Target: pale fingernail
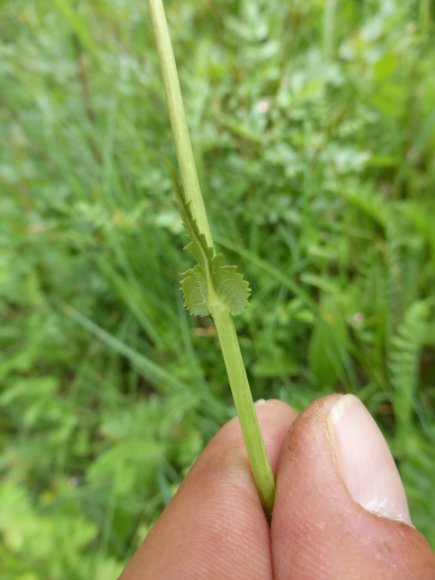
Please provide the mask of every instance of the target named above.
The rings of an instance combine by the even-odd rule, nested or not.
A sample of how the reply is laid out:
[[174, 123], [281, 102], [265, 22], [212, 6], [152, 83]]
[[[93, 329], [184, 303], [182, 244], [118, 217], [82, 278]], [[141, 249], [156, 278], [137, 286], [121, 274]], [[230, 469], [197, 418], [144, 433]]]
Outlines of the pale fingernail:
[[396, 466], [388, 446], [381, 432], [373, 418], [358, 398], [352, 395], [344, 395], [329, 411], [327, 423], [338, 466], [339, 472], [353, 500], [367, 510], [380, 516], [404, 522], [412, 526], [405, 492]]
[[254, 406], [258, 406], [262, 405], [266, 403], [266, 400], [264, 399], [261, 399], [257, 400], [254, 404]]

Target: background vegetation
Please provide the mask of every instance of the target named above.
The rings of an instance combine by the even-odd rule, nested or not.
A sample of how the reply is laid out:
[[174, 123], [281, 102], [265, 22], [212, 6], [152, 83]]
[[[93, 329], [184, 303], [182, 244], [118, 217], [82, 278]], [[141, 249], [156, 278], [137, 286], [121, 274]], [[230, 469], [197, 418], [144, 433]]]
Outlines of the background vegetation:
[[[191, 319], [184, 311], [178, 287], [179, 274], [190, 264], [164, 156], [174, 156], [163, 92], [145, 2], [134, 0], [3, 0], [1, 5], [0, 84], [1, 192], [0, 265], [0, 474], [0, 566], [3, 579], [113, 579], [152, 524], [209, 438], [234, 412], [213, 328], [207, 319]], [[299, 409], [330, 391], [356, 392], [381, 424], [393, 448], [408, 491], [414, 521], [435, 546], [433, 489], [435, 456], [435, 213], [435, 75], [434, 16], [431, 0], [168, 0], [166, 4], [198, 163], [216, 237], [230, 260], [241, 265], [254, 289], [250, 307], [237, 323], [255, 398], [280, 398]]]

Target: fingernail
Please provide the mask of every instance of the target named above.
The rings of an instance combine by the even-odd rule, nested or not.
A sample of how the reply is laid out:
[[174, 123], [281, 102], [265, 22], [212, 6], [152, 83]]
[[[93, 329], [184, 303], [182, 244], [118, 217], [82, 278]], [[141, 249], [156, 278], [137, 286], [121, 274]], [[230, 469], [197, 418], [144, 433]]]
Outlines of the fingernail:
[[254, 404], [254, 406], [258, 406], [262, 405], [266, 403], [266, 400], [264, 399], [261, 399], [257, 400]]
[[381, 432], [373, 418], [358, 398], [352, 395], [344, 395], [330, 410], [328, 416], [327, 423], [340, 474], [353, 500], [369, 511], [383, 517], [401, 521], [412, 526], [405, 492], [396, 466], [388, 446]]

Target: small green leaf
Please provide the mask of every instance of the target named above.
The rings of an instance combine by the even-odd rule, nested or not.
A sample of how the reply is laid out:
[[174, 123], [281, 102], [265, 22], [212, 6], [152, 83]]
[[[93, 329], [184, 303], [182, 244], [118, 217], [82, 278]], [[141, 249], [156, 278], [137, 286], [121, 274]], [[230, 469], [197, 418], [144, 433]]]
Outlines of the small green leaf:
[[212, 283], [219, 300], [226, 306], [231, 315], [235, 316], [243, 312], [248, 302], [249, 296], [251, 291], [248, 283], [244, 278], [242, 274], [238, 272], [236, 267], [224, 265], [223, 254], [217, 254], [212, 261]]
[[180, 207], [184, 226], [189, 235], [191, 241], [187, 245], [185, 249], [191, 253], [204, 272], [207, 270], [207, 266], [211, 261], [215, 253], [214, 249], [207, 244], [206, 236], [200, 232], [198, 225], [192, 213], [191, 203], [186, 200], [182, 185], [179, 181], [176, 173], [169, 160], [165, 160], [169, 169], [174, 186], [175, 191]]
[[211, 263], [214, 255], [214, 250], [211, 248], [206, 246], [205, 242], [205, 238], [202, 234], [199, 239], [201, 243], [197, 243], [196, 240], [187, 244], [184, 248], [186, 251], [190, 252], [202, 269], [206, 269], [207, 265]]
[[208, 295], [206, 278], [200, 266], [196, 265], [185, 273], [181, 283], [181, 288], [183, 293], [185, 305], [192, 315], [201, 316], [206, 316], [209, 314], [208, 303]]
[[[240, 314], [246, 308], [250, 293], [250, 289], [249, 284], [237, 270], [236, 266], [230, 266], [224, 265], [223, 256], [220, 254], [214, 257], [209, 263], [211, 272], [211, 282], [220, 307], [226, 310], [233, 316]], [[206, 316], [210, 313], [209, 296], [207, 281], [207, 277], [200, 265], [197, 265], [185, 273], [181, 283], [181, 287], [184, 297], [185, 305], [192, 315]]]
[[318, 385], [332, 387], [341, 378], [345, 375], [346, 362], [348, 354], [348, 342], [346, 325], [339, 307], [333, 297], [325, 296], [322, 300], [319, 311], [319, 315], [314, 326], [309, 348], [308, 356], [310, 369]]
[[217, 301], [220, 307], [225, 309], [233, 316], [240, 314], [246, 307], [250, 293], [249, 284], [237, 270], [236, 266], [225, 266], [223, 254], [216, 255], [214, 248], [208, 245], [205, 235], [201, 233], [192, 212], [191, 204], [186, 200], [183, 189], [171, 164], [167, 161], [174, 185], [176, 194], [181, 208], [184, 225], [190, 237], [190, 243], [185, 247], [195, 258], [197, 265], [186, 273], [181, 285], [186, 307], [193, 315], [205, 316], [210, 313], [208, 283], [212, 286], [217, 297]]

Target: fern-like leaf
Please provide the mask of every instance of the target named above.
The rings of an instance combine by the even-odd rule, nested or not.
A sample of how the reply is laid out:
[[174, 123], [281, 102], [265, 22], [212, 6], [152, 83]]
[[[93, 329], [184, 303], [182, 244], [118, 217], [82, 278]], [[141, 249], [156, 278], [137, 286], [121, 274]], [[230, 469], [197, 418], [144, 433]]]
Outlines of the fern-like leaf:
[[391, 350], [389, 360], [389, 365], [391, 376], [391, 380], [394, 390], [394, 406], [398, 423], [399, 435], [405, 437], [409, 431], [414, 405], [415, 392], [418, 384], [418, 371], [420, 354], [426, 335], [429, 304], [421, 301], [413, 303], [407, 311], [392, 340]]

